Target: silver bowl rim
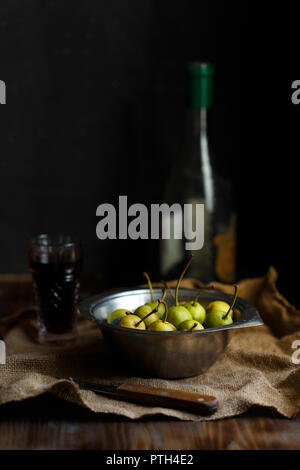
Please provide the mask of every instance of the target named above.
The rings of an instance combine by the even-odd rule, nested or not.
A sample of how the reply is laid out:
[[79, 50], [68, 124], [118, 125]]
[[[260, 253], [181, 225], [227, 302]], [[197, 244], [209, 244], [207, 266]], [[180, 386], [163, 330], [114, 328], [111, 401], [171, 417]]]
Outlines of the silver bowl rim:
[[[264, 324], [256, 308], [248, 301], [240, 297], [237, 298], [236, 307], [243, 310], [247, 318], [243, 318], [231, 324], [226, 326], [195, 331], [169, 331], [171, 332], [159, 331], [141, 330], [123, 327], [116, 325], [109, 324], [105, 319], [96, 319], [93, 315], [94, 310], [102, 303], [107, 301], [112, 298], [143, 293], [149, 293], [149, 288], [129, 288], [127, 289], [113, 289], [88, 298], [80, 302], [78, 305], [79, 312], [87, 319], [95, 322], [100, 326], [124, 333], [124, 331], [139, 335], [143, 334], [152, 335], [189, 335], [200, 335], [223, 331], [248, 327], [261, 326]], [[212, 300], [219, 300], [232, 301], [233, 295], [224, 293], [217, 290], [204, 290], [202, 294], [208, 294], [208, 298], [214, 295], [218, 297]], [[180, 288], [179, 291], [188, 291], [196, 295], [200, 289], [190, 288]], [[160, 297], [162, 288], [153, 288], [153, 293]]]

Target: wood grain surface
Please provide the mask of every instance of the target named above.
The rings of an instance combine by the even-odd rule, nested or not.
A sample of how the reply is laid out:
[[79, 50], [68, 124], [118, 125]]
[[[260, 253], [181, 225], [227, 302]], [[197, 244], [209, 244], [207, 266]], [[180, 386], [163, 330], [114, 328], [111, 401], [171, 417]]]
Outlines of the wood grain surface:
[[[290, 420], [280, 418], [271, 412], [260, 409], [253, 409], [248, 413], [235, 418], [206, 422], [184, 422], [160, 416], [134, 421], [111, 415], [99, 415], [61, 400], [49, 394], [46, 394], [37, 398], [5, 405], [0, 408], [0, 449], [13, 449], [118, 450], [153, 450], [238, 449], [300, 449], [300, 416]], [[16, 309], [25, 308], [33, 302], [30, 281], [17, 277], [1, 282], [0, 276], [0, 316], [13, 313]], [[99, 287], [99, 281], [94, 284], [89, 281], [82, 289], [82, 296], [93, 294]], [[111, 286], [102, 285], [104, 289]]]
[[271, 413], [262, 415], [261, 410], [252, 410], [252, 412], [237, 418], [207, 422], [183, 422], [161, 416], [136, 421], [132, 421], [112, 415], [97, 415], [49, 395], [45, 395], [25, 402], [6, 405], [1, 408], [0, 417], [0, 449], [15, 449], [116, 450], [176, 450], [249, 449], [300, 449], [300, 417], [288, 420], [277, 417]]

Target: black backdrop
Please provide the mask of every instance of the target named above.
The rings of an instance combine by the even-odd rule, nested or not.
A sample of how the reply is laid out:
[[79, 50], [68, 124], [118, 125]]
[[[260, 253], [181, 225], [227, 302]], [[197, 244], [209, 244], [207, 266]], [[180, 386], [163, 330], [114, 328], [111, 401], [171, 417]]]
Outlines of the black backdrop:
[[298, 300], [298, 179], [296, 161], [299, 153], [298, 128], [300, 109], [291, 104], [290, 82], [298, 78], [296, 3], [277, 7], [244, 2], [208, 0], [139, 1], [55, 0], [2, 0], [0, 7], [0, 78], [7, 84], [7, 105], [0, 107], [1, 156], [0, 161], [0, 272], [27, 272], [26, 243], [31, 234], [48, 231], [73, 233], [85, 242], [85, 273], [99, 272], [124, 284], [140, 281], [140, 272], [145, 269], [157, 276], [157, 245], [150, 241], [99, 241], [96, 237], [96, 207], [103, 202], [117, 203], [118, 194], [127, 194], [130, 202], [159, 202], [170, 167], [178, 152], [183, 130], [183, 114], [185, 99], [185, 63], [190, 60], [210, 60], [216, 65], [215, 115], [213, 125], [215, 153], [222, 171], [232, 174], [239, 210], [238, 244], [239, 277], [262, 275], [272, 263], [279, 271], [279, 286], [292, 302]]

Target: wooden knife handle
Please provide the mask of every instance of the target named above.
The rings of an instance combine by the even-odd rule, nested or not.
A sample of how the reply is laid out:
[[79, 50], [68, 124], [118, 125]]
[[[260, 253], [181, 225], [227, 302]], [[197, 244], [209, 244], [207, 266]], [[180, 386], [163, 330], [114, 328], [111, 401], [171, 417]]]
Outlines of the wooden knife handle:
[[214, 413], [218, 407], [218, 403], [215, 397], [212, 396], [202, 395], [195, 393], [172, 389], [151, 387], [127, 383], [125, 383], [116, 388], [119, 396], [129, 401], [146, 404], [153, 406], [159, 406], [180, 409], [203, 415], [209, 415]]

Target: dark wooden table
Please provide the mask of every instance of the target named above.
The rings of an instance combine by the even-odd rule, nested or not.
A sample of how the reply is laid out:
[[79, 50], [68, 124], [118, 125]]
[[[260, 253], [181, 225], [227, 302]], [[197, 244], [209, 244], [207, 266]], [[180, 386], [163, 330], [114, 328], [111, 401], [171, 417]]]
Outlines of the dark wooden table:
[[[83, 449], [126, 450], [148, 449], [152, 450], [241, 449], [300, 449], [300, 415], [292, 420], [283, 419], [272, 413], [259, 409], [254, 409], [240, 417], [209, 422], [184, 422], [160, 416], [134, 421], [112, 415], [100, 415], [60, 400], [51, 395], [45, 395], [18, 403], [11, 403], [0, 407], [0, 449], [60, 449], [77, 450]], [[9, 314], [20, 308], [26, 307], [32, 303], [31, 283], [29, 276], [0, 276], [0, 315]], [[82, 297], [99, 292], [99, 284], [104, 288], [109, 287], [102, 282], [90, 280], [83, 285]]]

